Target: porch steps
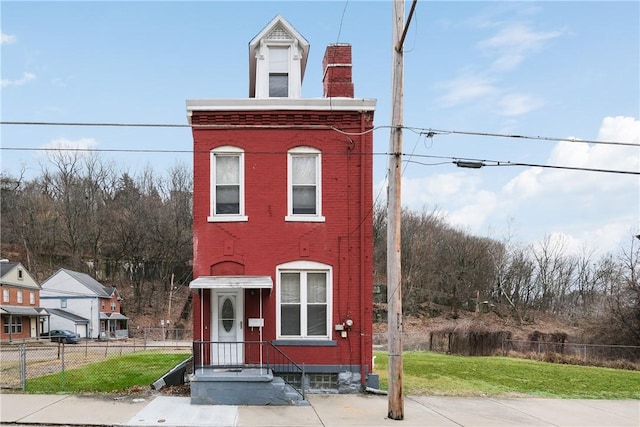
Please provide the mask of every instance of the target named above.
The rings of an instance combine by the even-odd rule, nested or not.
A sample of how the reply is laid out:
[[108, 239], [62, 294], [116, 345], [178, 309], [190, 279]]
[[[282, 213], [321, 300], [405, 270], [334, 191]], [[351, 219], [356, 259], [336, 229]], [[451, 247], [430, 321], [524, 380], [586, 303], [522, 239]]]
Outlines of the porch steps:
[[297, 391], [280, 377], [274, 376], [272, 370], [265, 368], [246, 368], [242, 369], [198, 369], [190, 378], [191, 403], [198, 405], [271, 405], [275, 406], [292, 405], [303, 406], [307, 403]]

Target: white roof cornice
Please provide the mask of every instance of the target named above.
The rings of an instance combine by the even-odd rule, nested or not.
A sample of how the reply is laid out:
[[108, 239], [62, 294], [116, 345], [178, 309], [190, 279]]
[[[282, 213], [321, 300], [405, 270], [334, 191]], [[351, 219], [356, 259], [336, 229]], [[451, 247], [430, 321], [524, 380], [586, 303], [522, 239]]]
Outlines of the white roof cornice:
[[340, 111], [374, 111], [376, 106], [376, 99], [342, 98], [252, 98], [243, 99], [195, 99], [187, 100], [187, 110], [190, 117], [193, 112], [202, 111], [259, 111], [270, 110], [299, 110]]

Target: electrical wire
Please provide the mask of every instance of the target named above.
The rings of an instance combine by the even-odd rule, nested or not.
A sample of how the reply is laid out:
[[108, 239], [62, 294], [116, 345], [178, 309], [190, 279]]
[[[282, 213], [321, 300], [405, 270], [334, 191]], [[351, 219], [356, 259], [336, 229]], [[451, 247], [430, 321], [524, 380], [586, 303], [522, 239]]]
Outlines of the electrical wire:
[[[442, 159], [449, 159], [453, 163], [461, 161], [469, 161], [479, 163], [472, 167], [479, 168], [485, 166], [511, 166], [534, 167], [580, 171], [640, 175], [638, 171], [608, 169], [554, 165], [496, 160], [465, 158], [454, 156], [439, 156], [414, 154], [416, 146], [405, 162], [431, 166], [443, 164], [439, 163], [429, 164], [411, 160], [412, 157], [420, 157]], [[551, 137], [475, 132], [407, 127], [402, 128], [432, 139], [435, 135], [454, 134], [540, 140], [549, 141], [564, 141], [582, 143], [640, 147], [638, 144], [615, 141], [604, 141], [558, 138]], [[229, 128], [228, 125], [159, 124], [147, 123], [69, 122], [38, 122], [16, 121], [1, 121], [0, 125], [65, 126], [91, 126], [114, 127], [154, 127], [177, 128]], [[210, 151], [166, 149], [112, 149], [90, 148], [64, 148], [42, 147], [38, 148], [22, 147], [9, 147], [1, 146], [0, 150], [11, 151], [57, 151], [80, 152], [110, 152], [133, 153], [182, 153], [186, 154], [205, 153]], [[391, 126], [378, 126], [364, 132], [346, 132], [332, 126], [302, 126], [307, 129], [313, 128], [330, 129], [347, 136], [360, 136], [384, 128], [391, 128]], [[296, 128], [296, 126], [287, 125], [285, 126], [256, 126], [262, 128]], [[251, 152], [251, 154], [265, 154], [280, 155], [286, 152]], [[374, 156], [379, 155], [390, 156], [390, 153], [370, 153]], [[253, 126], [240, 125], [236, 127], [248, 128]], [[323, 153], [329, 156], [333, 153]], [[341, 152], [334, 155], [343, 155]], [[407, 156], [404, 152], [400, 154]]]
[[[418, 154], [408, 153], [400, 153], [404, 157], [409, 157], [409, 160], [403, 160], [403, 162], [419, 164], [426, 166], [432, 166], [462, 161], [482, 163], [478, 168], [486, 166], [509, 166], [536, 167], [554, 169], [560, 169], [580, 171], [621, 174], [640, 175], [640, 171], [635, 171], [581, 167], [566, 166], [560, 165], [549, 165], [534, 163], [518, 162], [498, 160], [492, 160], [454, 156], [442, 156]], [[108, 152], [131, 153], [175, 153], [194, 154], [198, 153], [202, 154], [211, 152], [209, 150], [145, 149], [110, 149], [88, 148], [57, 148], [45, 147], [41, 148], [19, 147], [0, 147], [0, 150], [15, 151], [52, 151], [56, 152], [60, 151], [75, 152]], [[432, 164], [411, 160], [412, 157], [423, 158], [444, 159], [448, 159], [449, 162], [432, 163]], [[246, 154], [267, 155], [282, 155], [288, 153], [285, 151], [273, 151], [269, 152], [265, 151], [245, 151]], [[341, 156], [345, 153], [341, 151], [336, 153], [328, 152], [322, 152], [326, 156]], [[390, 153], [377, 153], [373, 152], [371, 156], [390, 156]], [[365, 153], [359, 153], [359, 155], [369, 155]]]
[[[209, 124], [171, 124], [149, 123], [128, 123], [106, 122], [55, 122], [33, 121], [0, 121], [0, 125], [52, 126], [79, 126], [102, 127], [130, 127], [161, 128], [217, 128], [221, 129], [244, 128], [270, 128], [293, 129], [299, 128], [316, 129], [330, 129], [349, 136], [358, 136], [382, 129], [389, 129], [393, 127], [389, 125], [376, 126], [364, 132], [346, 132], [332, 126], [320, 125], [315, 126], [311, 125], [298, 126], [294, 125], [256, 125], [231, 125]], [[513, 134], [506, 134], [474, 131], [448, 130], [407, 126], [401, 126], [401, 128], [415, 133], [424, 134], [428, 137], [439, 135], [449, 135], [454, 134], [472, 136], [490, 137], [545, 141], [611, 145], [640, 147], [640, 144], [617, 141], [579, 139], [575, 138], [567, 138]]]

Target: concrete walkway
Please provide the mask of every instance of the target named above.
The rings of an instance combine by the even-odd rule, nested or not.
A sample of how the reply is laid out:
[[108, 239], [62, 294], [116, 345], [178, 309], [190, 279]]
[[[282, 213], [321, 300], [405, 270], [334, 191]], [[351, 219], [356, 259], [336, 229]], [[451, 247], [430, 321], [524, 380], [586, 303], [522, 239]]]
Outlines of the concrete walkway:
[[228, 427], [245, 426], [295, 427], [318, 426], [364, 426], [368, 427], [387, 426], [470, 426], [512, 427], [521, 426], [640, 427], [640, 400], [596, 400], [524, 398], [493, 398], [405, 396], [403, 421], [387, 420], [388, 400], [386, 396], [360, 394], [356, 395], [308, 395], [310, 406], [225, 406], [191, 405], [189, 397], [159, 396], [142, 399], [129, 397], [116, 399], [100, 396], [60, 395], [0, 394], [0, 423], [7, 425], [123, 426], [194, 426]]

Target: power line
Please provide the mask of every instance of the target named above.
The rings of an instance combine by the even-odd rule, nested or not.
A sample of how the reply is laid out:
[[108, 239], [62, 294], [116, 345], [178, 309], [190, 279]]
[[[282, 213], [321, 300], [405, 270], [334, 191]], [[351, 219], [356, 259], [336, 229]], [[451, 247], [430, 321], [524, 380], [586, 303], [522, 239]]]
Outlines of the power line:
[[585, 143], [590, 144], [616, 145], [623, 146], [640, 147], [640, 144], [617, 141], [585, 140], [586, 139], [570, 138], [565, 138], [541, 136], [531, 136], [515, 134], [505, 134], [481, 132], [467, 131], [446, 130], [405, 127], [405, 129], [416, 132], [417, 131], [430, 137], [437, 135], [457, 134], [462, 135], [507, 138], [518, 139], [537, 140], [559, 142]]
[[[484, 167], [513, 166], [546, 168], [551, 169], [558, 169], [580, 171], [635, 175], [640, 175], [640, 171], [635, 171], [582, 167], [558, 165], [554, 165], [494, 160], [488, 160], [447, 156], [425, 155], [412, 155], [412, 157], [418, 157], [438, 159], [449, 159], [451, 162], [442, 162], [429, 164], [413, 160], [402, 160], [409, 163], [414, 163], [426, 166], [431, 166], [452, 163], [459, 167], [466, 168], [473, 168], [478, 169]], [[405, 153], [403, 156], [407, 156]]]
[[[365, 134], [381, 129], [393, 127], [387, 125], [377, 126], [364, 132], [346, 132], [332, 126], [320, 125], [316, 126], [310, 125], [297, 126], [293, 125], [232, 125], [210, 124], [173, 124], [151, 123], [129, 123], [107, 122], [55, 122], [33, 121], [0, 121], [0, 125], [48, 126], [77, 126], [100, 127], [124, 127], [165, 128], [208, 128], [212, 129], [253, 128], [274, 128], [291, 129], [300, 128], [331, 129], [348, 136], [357, 136]], [[400, 128], [431, 137], [441, 135], [447, 135], [454, 134], [472, 136], [490, 137], [557, 142], [565, 142], [608, 145], [627, 146], [640, 148], [640, 144], [619, 141], [593, 140], [573, 138], [567, 138], [513, 134], [507, 134], [473, 131], [449, 130], [404, 126]]]
[[[504, 166], [536, 167], [554, 169], [560, 169], [580, 171], [636, 175], [640, 175], [640, 171], [635, 171], [581, 167], [566, 166], [560, 165], [549, 165], [534, 163], [518, 162], [498, 160], [492, 160], [454, 156], [444, 156], [417, 154], [413, 153], [399, 153], [404, 157], [409, 157], [402, 162], [417, 164], [425, 166], [432, 166], [453, 163], [461, 167], [474, 168]], [[104, 152], [127, 153], [188, 154], [202, 154], [209, 153], [209, 150], [198, 150], [158, 149], [111, 149], [89, 148], [62, 148], [44, 147], [40, 148], [22, 147], [0, 147], [0, 150], [11, 151], [49, 151], [56, 152], [60, 151], [77, 152]], [[282, 155], [287, 154], [287, 151], [245, 151], [246, 154], [263, 155]], [[420, 162], [412, 159], [413, 157], [420, 158], [428, 158], [450, 160], [446, 162], [428, 163]], [[377, 156], [384, 156], [388, 157], [391, 154], [387, 152], [374, 152], [370, 155]], [[329, 155], [342, 156], [345, 152], [335, 152], [335, 153], [324, 151], [323, 155]], [[473, 166], [469, 165], [464, 165], [464, 162], [473, 163]], [[360, 155], [369, 155], [366, 153], [360, 153]]]

